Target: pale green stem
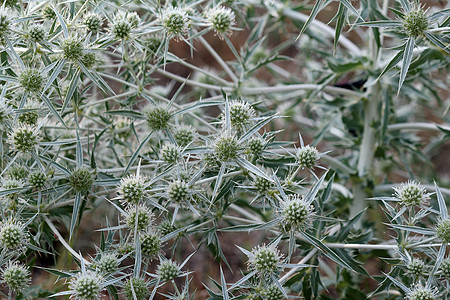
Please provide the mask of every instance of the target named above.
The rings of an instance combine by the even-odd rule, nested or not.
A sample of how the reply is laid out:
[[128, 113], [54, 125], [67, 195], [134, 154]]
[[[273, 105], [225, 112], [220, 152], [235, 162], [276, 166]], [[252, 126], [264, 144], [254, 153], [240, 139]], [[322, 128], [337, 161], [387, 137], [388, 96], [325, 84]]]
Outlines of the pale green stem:
[[225, 71], [233, 81], [234, 83], [238, 83], [238, 79], [236, 76], [228, 66], [226, 63], [220, 56], [211, 46], [202, 36], [199, 36], [198, 39], [205, 47], [210, 54], [212, 55]]
[[[295, 267], [297, 268], [293, 268], [289, 271], [281, 278], [278, 280], [281, 285], [283, 285], [297, 270], [301, 268], [302, 267]], [[307, 262], [318, 252], [317, 248], [314, 248], [302, 259], [297, 263], [300, 265], [304, 264]]]
[[43, 217], [45, 221], [48, 225], [54, 234], [60, 242], [69, 252], [70, 253], [79, 260], [84, 262], [87, 266], [88, 265], [91, 263], [85, 259], [70, 246], [64, 239], [54, 225], [47, 216], [43, 216]]

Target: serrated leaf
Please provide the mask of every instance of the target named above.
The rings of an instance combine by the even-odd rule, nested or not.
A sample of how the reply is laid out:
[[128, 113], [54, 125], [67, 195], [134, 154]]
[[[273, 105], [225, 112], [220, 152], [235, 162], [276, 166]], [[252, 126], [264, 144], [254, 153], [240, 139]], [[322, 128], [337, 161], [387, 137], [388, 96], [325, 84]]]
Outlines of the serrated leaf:
[[437, 199], [438, 201], [440, 215], [442, 219], [446, 219], [449, 218], [448, 212], [445, 200], [440, 189], [435, 182], [434, 184], [435, 186]]

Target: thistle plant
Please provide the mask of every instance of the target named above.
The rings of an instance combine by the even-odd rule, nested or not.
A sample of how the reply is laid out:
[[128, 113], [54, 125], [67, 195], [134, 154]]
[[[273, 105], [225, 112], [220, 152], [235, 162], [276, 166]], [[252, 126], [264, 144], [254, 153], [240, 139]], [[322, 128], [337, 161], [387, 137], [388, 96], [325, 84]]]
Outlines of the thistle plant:
[[335, 299], [449, 299], [449, 266], [450, 220], [448, 212], [449, 181], [447, 156], [450, 102], [447, 96], [449, 57], [449, 10], [442, 1], [398, 0], [344, 1], [208, 1], [57, 1], [0, 1], [0, 278], [4, 288], [2, 297], [25, 299], [63, 298], [80, 299]]

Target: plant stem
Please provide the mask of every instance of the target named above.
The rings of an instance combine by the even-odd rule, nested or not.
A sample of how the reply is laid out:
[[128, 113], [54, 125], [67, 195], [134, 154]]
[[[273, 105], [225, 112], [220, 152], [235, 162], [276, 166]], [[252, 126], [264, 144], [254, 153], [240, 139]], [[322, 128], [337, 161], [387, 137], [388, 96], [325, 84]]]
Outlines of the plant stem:
[[211, 46], [202, 36], [199, 36], [198, 39], [208, 51], [216, 60], [222, 67], [229, 76], [233, 81], [235, 84], [238, 83], [238, 79], [234, 73], [231, 70], [226, 63], [220, 56]]
[[[300, 267], [296, 267], [298, 268], [293, 268], [288, 272], [281, 278], [278, 280], [280, 284], [284, 284]], [[317, 252], [317, 248], [314, 248], [302, 259], [297, 263], [300, 265], [304, 264], [314, 256]]]
[[58, 239], [63, 246], [75, 257], [79, 260], [84, 262], [87, 266], [88, 265], [91, 263], [85, 259], [70, 246], [64, 239], [51, 221], [47, 216], [43, 216], [43, 217], [45, 221], [48, 225], [54, 234]]

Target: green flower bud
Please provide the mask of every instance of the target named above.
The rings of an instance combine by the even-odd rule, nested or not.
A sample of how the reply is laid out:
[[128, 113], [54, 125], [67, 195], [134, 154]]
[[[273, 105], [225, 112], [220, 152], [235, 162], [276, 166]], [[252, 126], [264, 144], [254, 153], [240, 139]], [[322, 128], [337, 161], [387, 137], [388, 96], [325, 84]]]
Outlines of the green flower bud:
[[427, 203], [430, 198], [430, 194], [425, 192], [426, 190], [421, 184], [414, 181], [409, 181], [406, 183], [402, 183], [400, 186], [394, 187], [395, 192], [394, 196], [399, 199], [402, 205], [409, 207], [419, 206]]
[[88, 271], [85, 273], [80, 273], [70, 281], [69, 286], [70, 290], [72, 291], [72, 295], [74, 299], [83, 300], [95, 300], [100, 299], [100, 293], [102, 289], [100, 284], [103, 278], [98, 274], [92, 271]]
[[92, 32], [96, 32], [100, 30], [103, 22], [102, 18], [100, 15], [93, 13], [88, 13], [84, 16], [83, 23], [86, 27], [88, 31]]
[[279, 288], [277, 285], [272, 285], [268, 287], [261, 293], [266, 297], [263, 299], [272, 300], [281, 300], [285, 299], [285, 297], [283, 293]]
[[406, 13], [403, 18], [402, 23], [403, 28], [408, 35], [412, 37], [416, 38], [423, 35], [429, 26], [429, 22], [425, 12], [419, 7]]
[[263, 246], [258, 246], [253, 249], [249, 258], [248, 265], [250, 269], [257, 271], [258, 275], [263, 277], [271, 275], [279, 271], [281, 262], [281, 257], [278, 249], [272, 246], [261, 245]]
[[[38, 111], [36, 110], [31, 110], [21, 113], [18, 117], [18, 121], [21, 123], [27, 124], [29, 125], [36, 126], [38, 121], [39, 115]], [[32, 108], [31, 106], [30, 108]]]
[[45, 6], [42, 11], [42, 14], [45, 19], [52, 20], [56, 18], [56, 14], [54, 10], [49, 6]]
[[148, 284], [145, 280], [144, 278], [143, 278], [134, 277], [127, 280], [124, 285], [124, 289], [125, 295], [127, 300], [144, 300], [148, 299], [150, 292], [149, 294]]
[[29, 39], [34, 42], [42, 42], [42, 41], [46, 40], [46, 31], [43, 25], [39, 24], [36, 24], [29, 27], [28, 33]]
[[176, 129], [173, 135], [178, 145], [182, 146], [186, 146], [192, 142], [193, 142], [196, 136], [196, 132], [194, 128], [192, 126], [186, 125], [185, 126], [181, 126]]
[[92, 186], [94, 181], [94, 177], [92, 173], [88, 168], [83, 166], [84, 167], [78, 167], [70, 174], [69, 178], [69, 182], [75, 192], [86, 192], [90, 190]]
[[179, 203], [185, 200], [188, 200], [189, 194], [189, 188], [188, 184], [184, 181], [180, 180], [177, 180], [171, 183], [170, 183], [167, 189], [169, 200], [174, 202]]
[[79, 60], [81, 61], [83, 59], [84, 53], [84, 48], [83, 41], [77, 37], [76, 36], [72, 36], [63, 40], [60, 45], [63, 52], [63, 57], [68, 60], [71, 61], [75, 62]]
[[171, 114], [168, 109], [158, 106], [148, 105], [150, 106], [145, 107], [143, 111], [143, 113], [146, 118], [147, 124], [150, 129], [155, 131], [167, 129], [169, 126], [169, 122], [171, 118]]
[[113, 35], [116, 39], [126, 39], [130, 37], [130, 35], [132, 27], [130, 23], [126, 20], [122, 19], [120, 20], [116, 20], [113, 25], [111, 31]]
[[231, 29], [235, 22], [235, 15], [233, 11], [229, 8], [221, 6], [218, 6], [208, 10], [207, 14], [207, 18], [208, 22], [213, 29], [219, 34], [226, 34], [232, 31]]
[[159, 265], [157, 269], [157, 274], [161, 281], [169, 281], [174, 279], [179, 276], [180, 272], [179, 267], [177, 263], [171, 260], [162, 260]]
[[129, 176], [126, 178], [122, 178], [121, 182], [117, 190], [118, 196], [127, 204], [137, 204], [141, 202], [145, 199], [146, 193], [145, 194], [146, 186], [145, 179], [141, 177], [135, 176]]
[[[253, 108], [248, 102], [244, 101], [239, 101], [235, 100], [237, 101], [231, 101], [229, 105], [230, 121], [232, 126], [234, 127], [241, 128], [251, 123], [251, 122], [255, 115], [255, 112]], [[225, 120], [225, 116], [223, 114], [221, 119]]]
[[29, 173], [28, 169], [22, 165], [17, 164], [10, 167], [9, 168], [5, 173], [6, 176], [12, 179], [20, 180], [21, 181], [26, 179]]
[[25, 227], [21, 222], [15, 220], [9, 219], [11, 220], [6, 220], [0, 223], [0, 245], [4, 248], [12, 250], [21, 251], [25, 247], [28, 242], [28, 233]]
[[43, 89], [45, 81], [44, 77], [41, 74], [38, 70], [34, 69], [25, 69], [19, 76], [18, 80], [20, 84], [25, 90], [26, 91], [33, 93], [38, 93]]
[[261, 155], [263, 150], [264, 150], [265, 142], [264, 140], [258, 137], [253, 137], [255, 138], [250, 139], [247, 144], [247, 153], [251, 154], [252, 155], [259, 156]]
[[239, 157], [240, 151], [240, 149], [238, 141], [235, 137], [231, 136], [219, 136], [215, 142], [214, 148], [214, 152], [215, 156], [218, 160], [222, 162], [226, 162], [234, 160]]
[[146, 257], [151, 259], [155, 257], [160, 251], [162, 242], [160, 237], [158, 233], [148, 232], [140, 235], [140, 239], [141, 253]]
[[181, 149], [177, 146], [173, 144], [164, 144], [161, 149], [160, 154], [161, 159], [167, 163], [170, 164], [178, 162], [178, 161], [181, 157]]
[[447, 219], [442, 219], [437, 225], [435, 229], [436, 235], [444, 244], [446, 244], [450, 243], [450, 218], [445, 218]]
[[311, 224], [314, 214], [314, 210], [313, 206], [306, 203], [301, 196], [297, 195], [289, 195], [289, 199], [285, 202], [282, 203], [282, 207], [279, 213], [282, 221], [281, 224], [285, 231], [296, 230], [302, 230], [306, 228]]
[[421, 286], [422, 285], [416, 285], [407, 295], [406, 299], [411, 300], [438, 300], [437, 296], [436, 291], [430, 288]]
[[34, 151], [40, 140], [36, 126], [32, 126], [25, 124], [19, 124], [9, 135], [9, 142], [14, 149], [19, 152], [30, 152]]
[[[132, 230], [136, 229], [135, 228], [139, 231], [143, 231], [149, 228], [151, 224], [152, 224], [154, 219], [154, 215], [150, 209], [144, 205], [139, 205], [135, 206], [129, 206], [126, 211], [127, 212], [126, 221], [127, 226]], [[137, 220], [137, 224], [136, 226], [136, 222]]]
[[31, 275], [28, 267], [16, 261], [14, 262], [9, 261], [5, 267], [2, 272], [2, 282], [6, 284], [10, 290], [17, 292], [22, 291], [31, 284]]
[[297, 164], [303, 168], [311, 169], [315, 167], [320, 157], [319, 151], [314, 147], [308, 145], [298, 149], [296, 154]]
[[261, 194], [266, 194], [273, 190], [275, 187], [274, 183], [262, 177], [256, 177], [253, 182], [253, 185], [258, 193]]
[[425, 272], [425, 263], [420, 259], [415, 258], [407, 265], [408, 273], [414, 276], [415, 277], [423, 276], [425, 275], [424, 270]]
[[161, 24], [165, 29], [170, 36], [176, 36], [183, 35], [188, 29], [190, 25], [190, 20], [186, 11], [180, 7], [176, 7], [168, 6], [162, 12], [159, 18]]
[[447, 258], [443, 260], [440, 266], [440, 270], [444, 278], [447, 278], [445, 279], [450, 280], [450, 258]]
[[106, 274], [115, 272], [118, 268], [120, 264], [120, 262], [116, 254], [114, 254], [108, 253], [110, 254], [105, 254], [96, 262], [95, 263], [96, 270], [100, 273], [102, 273]]
[[47, 180], [47, 175], [44, 173], [40, 171], [35, 171], [31, 173], [30, 173], [28, 177], [28, 184], [32, 186], [33, 188], [37, 190], [41, 190], [45, 187]]

